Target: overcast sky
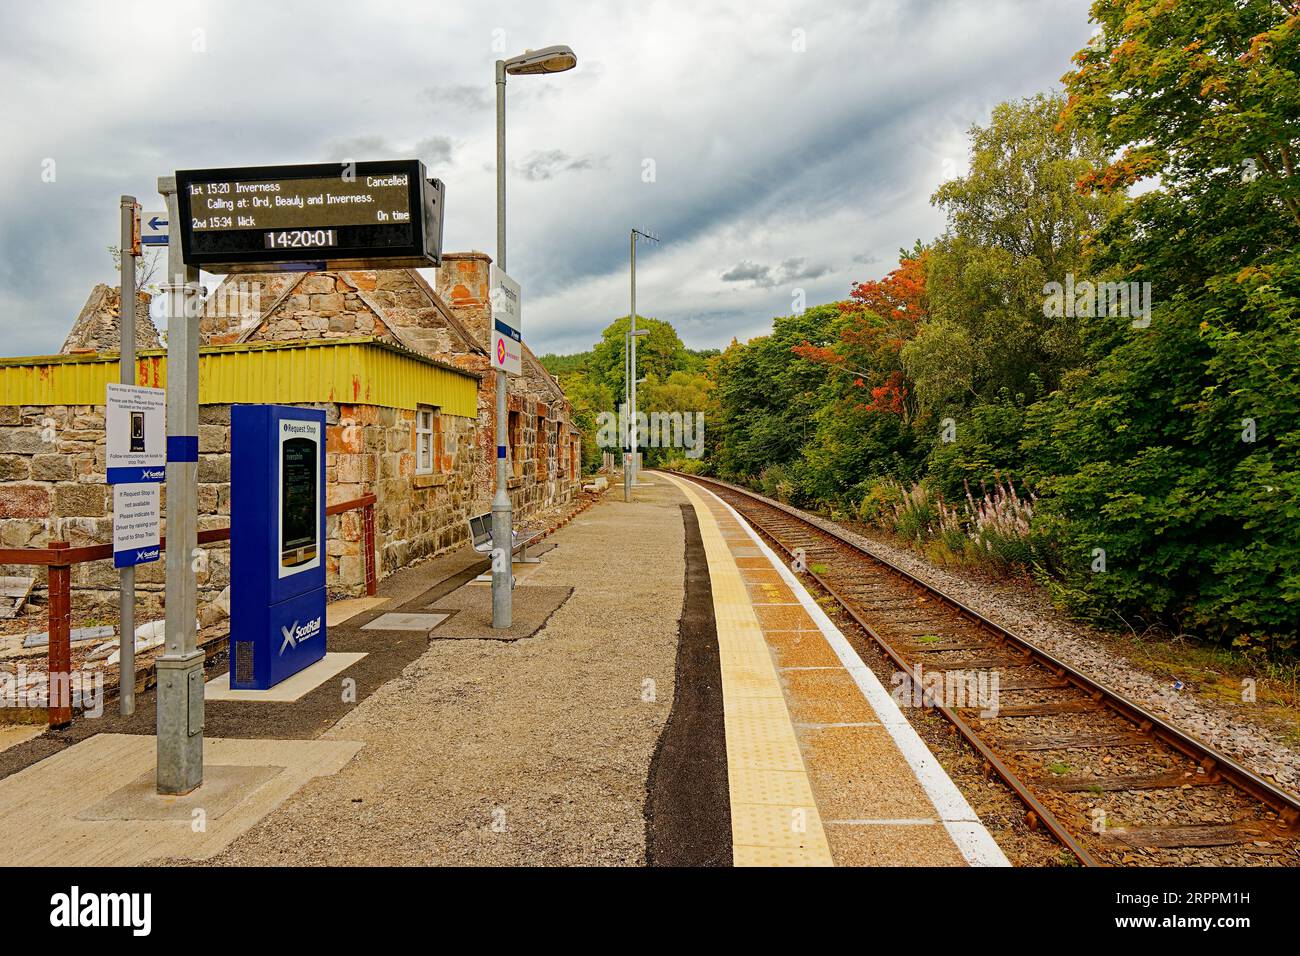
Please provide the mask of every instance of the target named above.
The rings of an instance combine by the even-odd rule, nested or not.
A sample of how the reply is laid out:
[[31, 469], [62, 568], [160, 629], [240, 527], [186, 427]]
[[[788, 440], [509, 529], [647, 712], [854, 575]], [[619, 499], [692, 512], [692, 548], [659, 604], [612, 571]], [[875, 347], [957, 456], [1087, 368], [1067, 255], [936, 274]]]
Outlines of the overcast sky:
[[966, 129], [1001, 101], [1056, 87], [1090, 32], [1086, 0], [875, 0], [849, 3], [691, 2], [626, 4], [358, 2], [115, 2], [4, 5], [0, 33], [0, 87], [6, 91], [0, 187], [0, 313], [5, 326], [0, 355], [56, 352], [94, 282], [116, 282], [106, 246], [117, 243], [117, 196], [133, 192], [147, 209], [160, 208], [155, 179], [178, 168], [419, 157], [447, 186], [446, 250], [495, 250], [493, 60], [557, 42], [573, 46], [580, 66], [566, 75], [512, 77], [508, 88], [509, 270], [523, 285], [524, 336], [537, 353], [587, 349], [611, 319], [628, 311], [628, 233], [635, 224], [664, 239], [638, 255], [638, 313], [672, 321], [688, 346], [711, 347], [763, 333], [802, 288], [809, 306], [845, 297], [853, 281], [878, 277], [892, 268], [898, 248], [942, 231], [942, 215], [928, 203], [935, 186], [967, 165]]

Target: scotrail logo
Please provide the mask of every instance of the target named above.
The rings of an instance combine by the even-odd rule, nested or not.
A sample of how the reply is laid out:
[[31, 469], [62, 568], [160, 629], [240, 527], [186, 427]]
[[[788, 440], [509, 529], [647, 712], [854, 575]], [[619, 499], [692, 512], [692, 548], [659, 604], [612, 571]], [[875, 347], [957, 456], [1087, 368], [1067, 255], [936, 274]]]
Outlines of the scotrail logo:
[[160, 480], [165, 480], [165, 470], [154, 468], [141, 468], [141, 479], [145, 481]]
[[136, 562], [138, 563], [158, 560], [160, 556], [160, 547], [156, 546], [151, 548], [136, 551]]
[[320, 616], [299, 627], [297, 619], [289, 626], [281, 626], [281, 631], [284, 639], [279, 652], [282, 656], [286, 648], [296, 648], [299, 643], [317, 635], [321, 632], [322, 620]]
[[50, 924], [54, 927], [129, 927], [136, 937], [148, 936], [151, 931], [151, 893], [82, 893], [75, 884], [68, 893], [56, 893], [51, 898]]

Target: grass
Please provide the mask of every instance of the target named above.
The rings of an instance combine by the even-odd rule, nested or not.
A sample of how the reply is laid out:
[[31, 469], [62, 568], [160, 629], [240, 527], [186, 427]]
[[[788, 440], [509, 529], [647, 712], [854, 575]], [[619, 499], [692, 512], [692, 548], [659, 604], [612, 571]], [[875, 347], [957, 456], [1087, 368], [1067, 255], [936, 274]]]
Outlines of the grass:
[[1070, 765], [1060, 761], [1055, 761], [1046, 768], [1052, 773], [1059, 776], [1067, 774], [1072, 769]]

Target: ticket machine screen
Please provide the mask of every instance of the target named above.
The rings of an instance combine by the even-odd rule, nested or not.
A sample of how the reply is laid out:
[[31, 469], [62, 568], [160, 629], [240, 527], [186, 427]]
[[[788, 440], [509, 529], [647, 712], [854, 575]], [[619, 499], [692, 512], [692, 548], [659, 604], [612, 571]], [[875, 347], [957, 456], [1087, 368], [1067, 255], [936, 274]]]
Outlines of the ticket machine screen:
[[281, 446], [282, 461], [281, 530], [281, 567], [293, 567], [312, 561], [317, 555], [317, 444], [313, 439], [297, 437], [285, 440]]

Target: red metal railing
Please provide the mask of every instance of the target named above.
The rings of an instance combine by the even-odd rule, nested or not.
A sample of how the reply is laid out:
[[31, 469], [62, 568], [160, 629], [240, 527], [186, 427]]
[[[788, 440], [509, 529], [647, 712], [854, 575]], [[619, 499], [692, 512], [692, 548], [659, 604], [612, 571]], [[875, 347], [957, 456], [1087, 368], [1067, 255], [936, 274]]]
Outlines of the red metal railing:
[[[46, 548], [0, 548], [0, 564], [48, 566], [49, 596], [48, 691], [48, 722], [51, 727], [66, 727], [72, 720], [71, 695], [61, 691], [70, 686], [71, 652], [71, 567], [76, 564], [113, 558], [112, 544], [95, 545], [72, 548], [67, 542], [55, 541]], [[377, 583], [375, 560], [373, 507], [376, 501], [375, 494], [366, 494], [356, 499], [328, 505], [325, 513], [330, 516], [358, 509], [362, 510], [362, 523], [366, 593], [370, 596], [376, 595]], [[230, 540], [229, 527], [198, 531], [197, 544], [208, 544]], [[165, 550], [167, 541], [164, 535], [159, 546]]]

